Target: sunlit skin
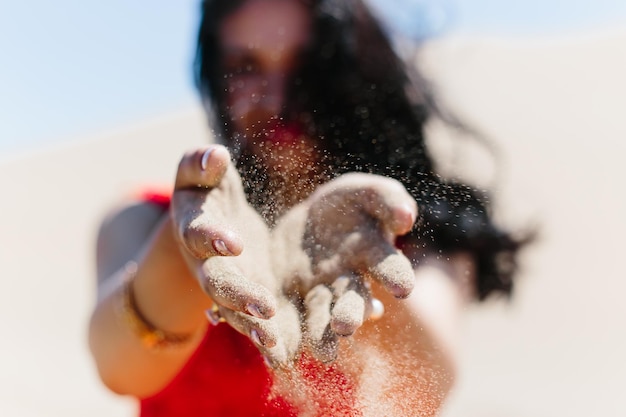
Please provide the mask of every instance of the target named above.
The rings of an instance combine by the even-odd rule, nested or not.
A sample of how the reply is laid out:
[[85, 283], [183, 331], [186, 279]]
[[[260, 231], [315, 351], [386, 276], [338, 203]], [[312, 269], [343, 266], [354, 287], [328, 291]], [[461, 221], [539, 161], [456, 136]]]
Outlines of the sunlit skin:
[[[345, 176], [324, 185], [322, 155], [316, 139], [301, 134], [290, 140], [274, 133], [295, 121], [287, 102], [292, 79], [311, 41], [311, 16], [307, 5], [296, 0], [249, 0], [223, 20], [219, 28], [221, 63], [226, 79], [224, 99], [233, 133], [244, 137], [247, 150], [265, 164], [283, 192], [278, 194], [291, 208], [271, 231], [247, 203], [239, 177], [226, 148], [214, 145], [188, 152], [179, 162], [170, 212], [160, 218], [148, 217], [153, 207], [139, 206], [133, 219], [124, 216], [124, 209], [110, 215], [100, 231], [98, 259], [99, 271], [115, 271], [130, 259], [141, 259], [133, 283], [137, 303], [143, 315], [159, 328], [176, 333], [201, 334], [207, 325], [204, 311], [215, 304], [231, 326], [248, 337], [254, 329], [258, 349], [273, 365], [287, 363], [305, 344], [316, 357], [331, 361], [338, 355], [347, 370], [363, 381], [363, 394], [373, 402], [388, 399], [409, 411], [375, 415], [411, 415], [418, 408], [421, 415], [434, 415], [452, 383], [456, 321], [471, 292], [473, 273], [472, 260], [463, 254], [450, 255], [448, 263], [415, 247], [406, 257], [391, 245], [395, 237], [411, 229], [417, 215], [415, 202], [396, 180], [375, 176]], [[143, 398], [161, 391], [186, 364], [200, 340], [168, 353], [146, 351], [130, 332], [122, 332], [114, 309], [122, 287], [109, 272], [101, 272], [99, 282], [114, 281], [105, 294], [103, 285], [90, 327], [90, 343], [102, 380], [114, 391]], [[300, 334], [301, 317], [282, 291], [286, 288], [303, 296], [309, 312], [326, 314], [330, 327], [342, 335], [353, 335], [360, 352], [349, 351], [350, 342], [343, 343], [341, 350], [327, 340], [312, 340], [313, 336]], [[378, 322], [368, 321], [370, 292], [361, 277], [371, 280], [373, 294], [384, 302], [386, 312]], [[380, 387], [380, 375], [360, 373], [373, 357], [393, 369], [393, 378]], [[337, 224], [346, 224], [346, 215], [367, 238], [356, 242], [350, 233], [335, 233]], [[320, 295], [332, 285], [336, 293], [319, 304], [309, 295]], [[107, 253], [121, 241], [135, 246], [123, 253]], [[357, 276], [344, 290], [338, 290], [341, 276]], [[311, 248], [325, 249], [317, 264], [310, 259]], [[333, 258], [349, 242], [356, 250]], [[379, 261], [382, 254], [394, 259], [393, 266]], [[316, 230], [304, 240], [307, 225], [316, 225]], [[338, 315], [332, 308], [337, 305], [350, 307]]]

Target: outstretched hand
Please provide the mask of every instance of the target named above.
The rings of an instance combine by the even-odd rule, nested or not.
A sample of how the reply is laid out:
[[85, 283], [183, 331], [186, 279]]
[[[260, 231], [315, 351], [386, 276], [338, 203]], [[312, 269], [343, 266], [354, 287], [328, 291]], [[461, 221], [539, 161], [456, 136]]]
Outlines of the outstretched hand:
[[189, 267], [195, 274], [201, 286], [213, 301], [213, 308], [207, 311], [208, 318], [215, 324], [224, 320], [241, 333], [250, 337], [270, 363], [275, 366], [285, 362], [294, 356], [301, 339], [299, 316], [295, 308], [280, 295], [280, 287], [271, 268], [269, 248], [269, 231], [263, 220], [247, 202], [238, 173], [231, 161], [228, 151], [222, 146], [216, 146], [187, 153], [179, 163], [172, 203], [171, 216], [180, 249]]
[[[372, 300], [368, 283], [371, 279], [379, 281], [396, 298], [406, 298], [412, 290], [414, 277], [411, 263], [394, 245], [395, 238], [411, 230], [417, 214], [416, 203], [399, 182], [389, 178], [368, 174], [347, 174], [321, 186], [305, 201], [288, 211], [271, 234], [263, 220], [247, 202], [239, 176], [227, 150], [222, 145], [187, 153], [179, 164], [172, 204], [171, 214], [181, 252], [204, 290], [214, 303], [207, 315], [212, 322], [225, 321], [253, 341], [272, 366], [279, 366], [294, 358], [303, 343], [301, 327], [306, 329], [305, 345], [321, 361], [333, 361], [337, 355], [338, 337], [352, 335], [372, 313]], [[296, 307], [301, 305], [306, 309], [302, 324]]]
[[275, 271], [282, 281], [284, 293], [303, 299], [306, 318], [306, 331], [305, 342], [312, 354], [322, 361], [331, 361], [336, 358], [339, 336], [351, 336], [371, 314], [372, 302], [368, 281], [372, 279], [377, 281], [396, 298], [405, 298], [413, 291], [414, 273], [411, 263], [394, 245], [395, 238], [409, 232], [413, 226], [417, 215], [417, 205], [400, 182], [392, 179], [370, 174], [350, 173], [321, 186], [305, 201], [288, 212], [281, 220], [273, 232], [273, 256]]

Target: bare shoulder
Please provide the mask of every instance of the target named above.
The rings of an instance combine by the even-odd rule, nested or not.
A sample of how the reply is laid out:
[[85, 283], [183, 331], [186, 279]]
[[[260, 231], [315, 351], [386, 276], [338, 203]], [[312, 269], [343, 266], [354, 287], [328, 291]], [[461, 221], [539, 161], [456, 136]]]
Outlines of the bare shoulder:
[[127, 201], [120, 204], [110, 210], [103, 220], [98, 230], [96, 253], [97, 274], [99, 283], [113, 274], [127, 262], [135, 257], [142, 248], [166, 213], [165, 209], [158, 205], [143, 201]]

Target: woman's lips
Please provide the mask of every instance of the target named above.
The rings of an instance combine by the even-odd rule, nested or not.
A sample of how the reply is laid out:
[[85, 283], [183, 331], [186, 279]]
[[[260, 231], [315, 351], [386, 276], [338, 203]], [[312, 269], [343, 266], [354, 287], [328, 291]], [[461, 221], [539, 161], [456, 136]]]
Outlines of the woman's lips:
[[275, 145], [291, 145], [298, 142], [301, 138], [303, 134], [302, 129], [295, 124], [283, 125], [285, 124], [278, 124], [268, 127], [266, 133], [265, 140]]

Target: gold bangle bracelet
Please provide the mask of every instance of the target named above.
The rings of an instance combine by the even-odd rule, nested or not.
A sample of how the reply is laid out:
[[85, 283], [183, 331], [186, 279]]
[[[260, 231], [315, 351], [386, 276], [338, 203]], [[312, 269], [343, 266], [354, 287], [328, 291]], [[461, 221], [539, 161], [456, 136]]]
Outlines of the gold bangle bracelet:
[[180, 346], [185, 344], [192, 339], [193, 334], [179, 334], [161, 330], [148, 321], [138, 308], [132, 284], [136, 275], [138, 267], [137, 263], [133, 261], [129, 261], [124, 267], [124, 278], [123, 291], [118, 310], [121, 318], [124, 323], [140, 340], [143, 346], [148, 349], [160, 349]]

